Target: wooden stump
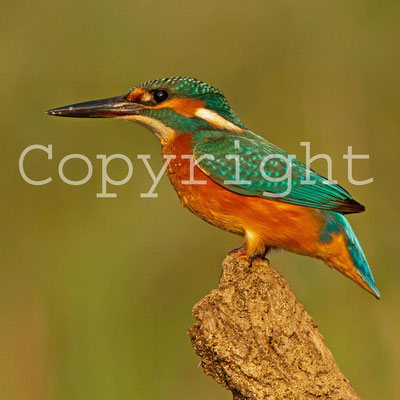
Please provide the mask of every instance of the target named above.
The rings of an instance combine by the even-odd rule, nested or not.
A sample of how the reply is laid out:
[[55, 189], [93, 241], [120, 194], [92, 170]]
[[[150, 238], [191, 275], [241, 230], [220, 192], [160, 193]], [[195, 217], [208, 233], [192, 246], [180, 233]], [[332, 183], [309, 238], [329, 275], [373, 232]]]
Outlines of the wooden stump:
[[189, 328], [189, 335], [195, 352], [199, 355], [204, 372], [232, 392], [234, 399], [268, 399], [273, 400], [294, 399], [360, 399], [340, 370], [330, 351], [326, 346], [314, 320], [296, 300], [284, 278], [265, 261], [256, 260], [250, 268], [248, 262], [235, 256], [227, 256], [223, 263], [223, 271], [218, 289], [214, 290], [194, 306], [193, 313], [198, 322]]

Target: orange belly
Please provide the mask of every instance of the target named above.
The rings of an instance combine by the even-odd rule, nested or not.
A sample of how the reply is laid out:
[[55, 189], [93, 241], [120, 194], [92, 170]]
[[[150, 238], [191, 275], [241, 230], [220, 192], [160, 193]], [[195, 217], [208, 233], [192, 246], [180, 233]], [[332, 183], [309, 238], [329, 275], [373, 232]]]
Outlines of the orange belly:
[[163, 146], [163, 154], [173, 154], [177, 157], [171, 161], [167, 169], [167, 173], [183, 205], [190, 209], [193, 213], [208, 222], [225, 230], [239, 234], [244, 235], [249, 255], [261, 254], [266, 247], [278, 247], [296, 253], [318, 257], [320, 252], [319, 239], [320, 228], [323, 223], [323, 217], [318, 210], [306, 207], [289, 204], [270, 199], [252, 196], [247, 196], [232, 192], [215, 182], [197, 167], [194, 167], [194, 179], [198, 181], [203, 180], [206, 184], [185, 184], [181, 182], [190, 179], [190, 160], [181, 158], [182, 155], [192, 154], [191, 135], [179, 135]]

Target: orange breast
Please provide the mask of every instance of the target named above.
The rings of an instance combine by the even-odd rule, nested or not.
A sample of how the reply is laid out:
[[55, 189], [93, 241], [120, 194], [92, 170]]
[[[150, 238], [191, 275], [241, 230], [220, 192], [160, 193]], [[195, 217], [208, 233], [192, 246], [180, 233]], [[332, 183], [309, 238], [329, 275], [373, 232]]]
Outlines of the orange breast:
[[285, 203], [271, 199], [252, 196], [247, 196], [232, 192], [215, 182], [197, 167], [195, 165], [193, 176], [196, 181], [205, 181], [205, 184], [186, 184], [182, 182], [190, 180], [191, 167], [189, 159], [182, 159], [182, 155], [192, 155], [191, 135], [178, 135], [163, 146], [163, 154], [172, 154], [177, 157], [170, 162], [167, 173], [180, 199], [183, 206], [187, 207], [195, 214], [206, 221], [225, 230], [239, 234], [244, 235], [249, 248], [249, 253], [262, 251], [265, 246], [278, 247], [300, 254], [317, 256], [319, 252], [319, 231], [323, 222], [321, 214], [315, 209]]

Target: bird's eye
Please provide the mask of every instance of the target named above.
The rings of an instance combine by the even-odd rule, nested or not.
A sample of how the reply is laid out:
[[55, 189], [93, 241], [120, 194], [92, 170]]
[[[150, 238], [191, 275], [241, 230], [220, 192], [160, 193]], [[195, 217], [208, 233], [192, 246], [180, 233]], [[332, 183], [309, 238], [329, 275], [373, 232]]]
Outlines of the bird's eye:
[[165, 90], [159, 89], [161, 90], [155, 90], [153, 93], [153, 97], [154, 101], [158, 104], [163, 102], [164, 101], [168, 99], [169, 93]]

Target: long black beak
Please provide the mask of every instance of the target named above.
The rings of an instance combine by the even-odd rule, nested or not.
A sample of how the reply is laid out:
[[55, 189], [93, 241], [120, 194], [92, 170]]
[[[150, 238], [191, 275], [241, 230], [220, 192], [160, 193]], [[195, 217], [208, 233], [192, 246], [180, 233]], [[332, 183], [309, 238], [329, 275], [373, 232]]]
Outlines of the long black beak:
[[55, 116], [89, 118], [113, 118], [121, 116], [136, 115], [144, 108], [141, 104], [127, 101], [125, 95], [120, 96], [85, 102], [70, 105], [52, 109], [46, 111], [46, 114]]

